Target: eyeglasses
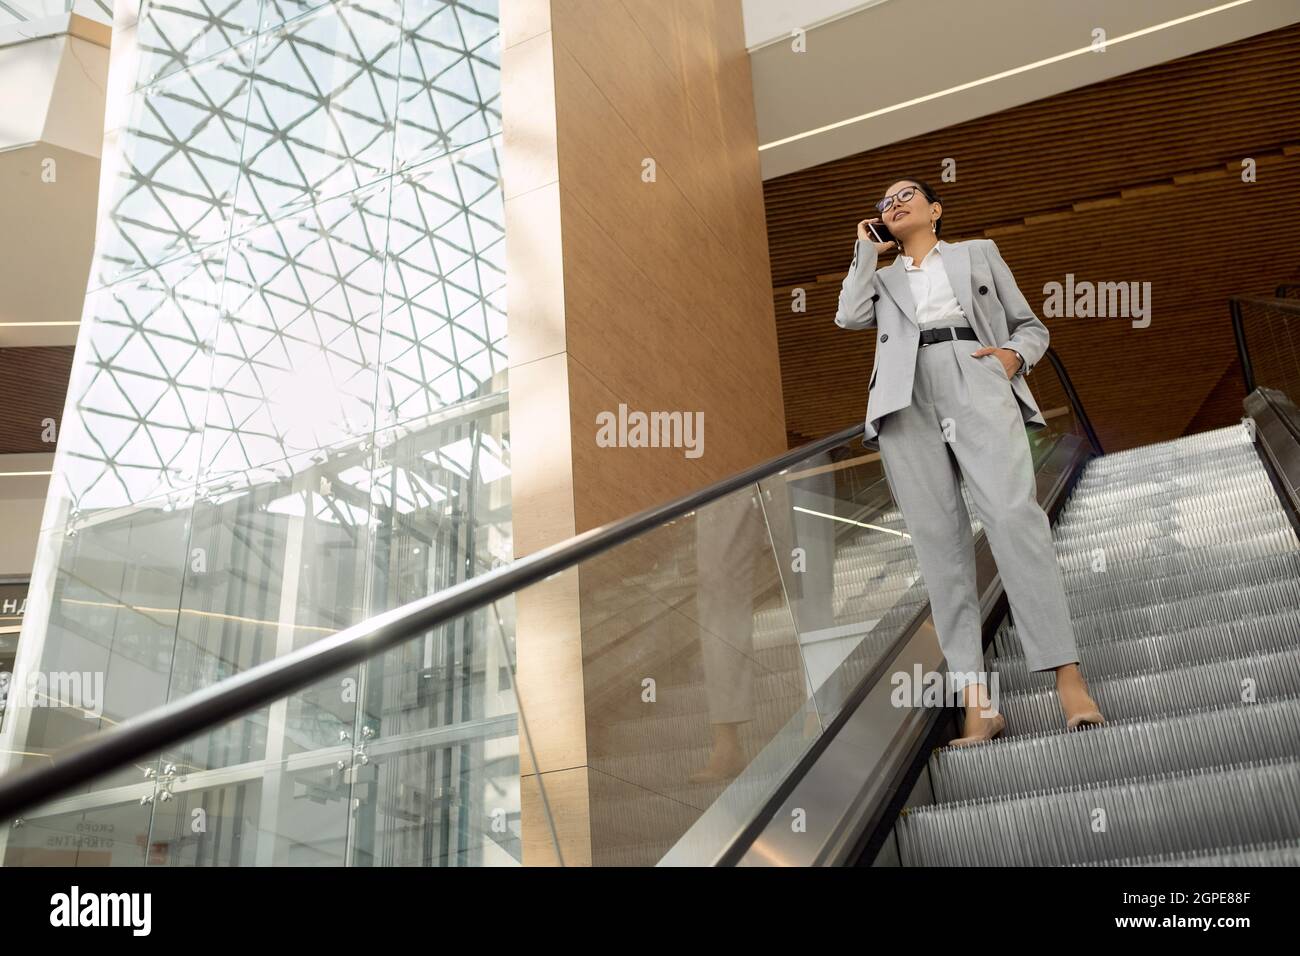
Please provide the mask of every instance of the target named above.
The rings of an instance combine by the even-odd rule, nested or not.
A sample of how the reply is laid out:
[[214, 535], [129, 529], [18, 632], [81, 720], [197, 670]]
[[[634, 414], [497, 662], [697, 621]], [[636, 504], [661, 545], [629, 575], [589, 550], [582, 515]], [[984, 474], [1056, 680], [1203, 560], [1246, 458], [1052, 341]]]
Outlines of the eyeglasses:
[[882, 214], [886, 212], [891, 208], [896, 200], [901, 203], [905, 203], [911, 200], [915, 194], [919, 191], [919, 187], [908, 185], [891, 196], [887, 196], [875, 204], [875, 208]]

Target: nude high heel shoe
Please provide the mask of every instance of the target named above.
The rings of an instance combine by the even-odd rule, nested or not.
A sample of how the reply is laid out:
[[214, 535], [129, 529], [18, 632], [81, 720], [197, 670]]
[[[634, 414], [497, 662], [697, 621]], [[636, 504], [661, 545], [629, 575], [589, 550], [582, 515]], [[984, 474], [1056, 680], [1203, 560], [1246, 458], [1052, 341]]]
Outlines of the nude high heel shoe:
[[1060, 701], [1063, 713], [1066, 718], [1066, 727], [1071, 730], [1081, 727], [1103, 725], [1105, 721], [1096, 702], [1090, 695], [1084, 694], [1082, 701], [1076, 698], [1071, 700], [1074, 709], [1067, 708], [1064, 701]]
[[1078, 675], [1077, 682], [1073, 680], [1062, 686], [1064, 682], [1058, 679], [1058, 702], [1066, 719], [1066, 727], [1071, 730], [1084, 726], [1103, 725], [1105, 721], [1096, 702], [1087, 691], [1086, 684], [1082, 679], [1082, 675]]
[[1081, 726], [1104, 725], [1105, 721], [1101, 713], [1096, 708], [1067, 715], [1067, 729], [1075, 729]]
[[953, 747], [966, 746], [991, 740], [1002, 734], [1006, 728], [1006, 720], [1002, 714], [998, 713], [992, 718], [989, 725], [984, 733], [956, 738], [949, 742], [948, 746]]

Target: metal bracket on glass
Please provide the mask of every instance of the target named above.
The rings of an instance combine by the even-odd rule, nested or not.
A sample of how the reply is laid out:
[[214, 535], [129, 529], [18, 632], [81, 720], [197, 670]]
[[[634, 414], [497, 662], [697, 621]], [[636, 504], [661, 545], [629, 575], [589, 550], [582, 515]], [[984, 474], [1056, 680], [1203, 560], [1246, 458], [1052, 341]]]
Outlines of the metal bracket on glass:
[[[356, 782], [355, 773], [361, 767], [369, 765], [371, 761], [369, 755], [365, 753], [366, 744], [375, 737], [376, 732], [371, 726], [363, 726], [361, 730], [361, 739], [352, 752], [351, 766], [345, 759], [338, 760], [335, 765], [338, 770], [344, 772], [345, 782], [352, 783]], [[345, 742], [351, 739], [350, 732], [341, 729], [339, 736], [341, 742]]]
[[175, 798], [172, 787], [178, 775], [176, 765], [172, 763], [166, 763], [160, 775], [153, 767], [145, 768], [144, 775], [146, 779], [154, 781], [154, 791], [141, 797], [140, 802], [142, 806], [152, 804], [156, 798], [160, 802], [168, 802]]

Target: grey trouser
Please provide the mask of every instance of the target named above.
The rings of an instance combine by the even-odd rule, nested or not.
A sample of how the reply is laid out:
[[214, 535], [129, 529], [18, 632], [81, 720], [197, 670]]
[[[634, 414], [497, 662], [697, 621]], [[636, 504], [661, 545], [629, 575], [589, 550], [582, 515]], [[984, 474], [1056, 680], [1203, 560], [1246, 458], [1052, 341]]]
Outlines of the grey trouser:
[[971, 357], [981, 344], [972, 340], [951, 340], [918, 347], [911, 405], [886, 415], [878, 425], [878, 443], [885, 474], [908, 529], [930, 600], [935, 627], [956, 689], [984, 675], [971, 524], [959, 484], [963, 477], [989, 541], [1030, 670], [1045, 670], [1079, 660], [1062, 579], [1051, 536], [1050, 521], [1038, 503], [1031, 454], [1023, 420], [1010, 383], [996, 354]]

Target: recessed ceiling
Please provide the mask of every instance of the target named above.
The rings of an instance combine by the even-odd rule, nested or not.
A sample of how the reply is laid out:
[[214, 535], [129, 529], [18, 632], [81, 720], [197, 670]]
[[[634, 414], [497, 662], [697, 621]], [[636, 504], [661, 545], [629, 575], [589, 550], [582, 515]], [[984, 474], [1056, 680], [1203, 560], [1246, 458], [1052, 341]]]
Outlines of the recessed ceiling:
[[[1228, 312], [1228, 297], [1243, 293], [1267, 295], [1280, 283], [1300, 281], [1300, 243], [1289, 215], [1300, 181], [1300, 25], [1294, 25], [767, 181], [765, 204], [787, 426], [792, 446], [819, 438], [862, 419], [876, 336], [844, 331], [833, 324], [841, 281], [853, 255], [856, 223], [888, 184], [903, 175], [927, 178], [943, 199], [943, 239], [994, 238], [1032, 309], [1043, 318], [1108, 451], [1119, 450], [1231, 423], [1241, 417], [1244, 393]], [[1069, 282], [1068, 275], [1087, 282], [1139, 284], [1150, 310], [1149, 323], [1046, 315], [1049, 284]], [[1042, 409], [1066, 404], [1049, 363], [1039, 362], [1028, 380]], [[1260, 368], [1270, 353], [1268, 325], [1253, 324]], [[956, 150], [956, 180], [940, 179], [940, 163]], [[1213, 234], [1222, 222], [1230, 224], [1227, 239]]]
[[[753, 42], [751, 61], [762, 173], [765, 179], [832, 161], [1272, 30], [1300, 21], [1300, 5], [1293, 0], [1104, 0], [1077, 3], [1007, 0], [955, 3], [950, 0], [893, 0], [864, 4], [746, 0], [746, 32]], [[796, 52], [789, 41], [763, 42], [788, 36], [793, 25], [809, 26], [804, 52]], [[1092, 49], [1098, 39], [1105, 40], [1104, 48]]]
[[839, 18], [869, 7], [896, 0], [743, 0], [743, 14], [746, 45], [751, 52], [764, 45], [791, 37], [795, 29], [810, 30], [827, 24]]

